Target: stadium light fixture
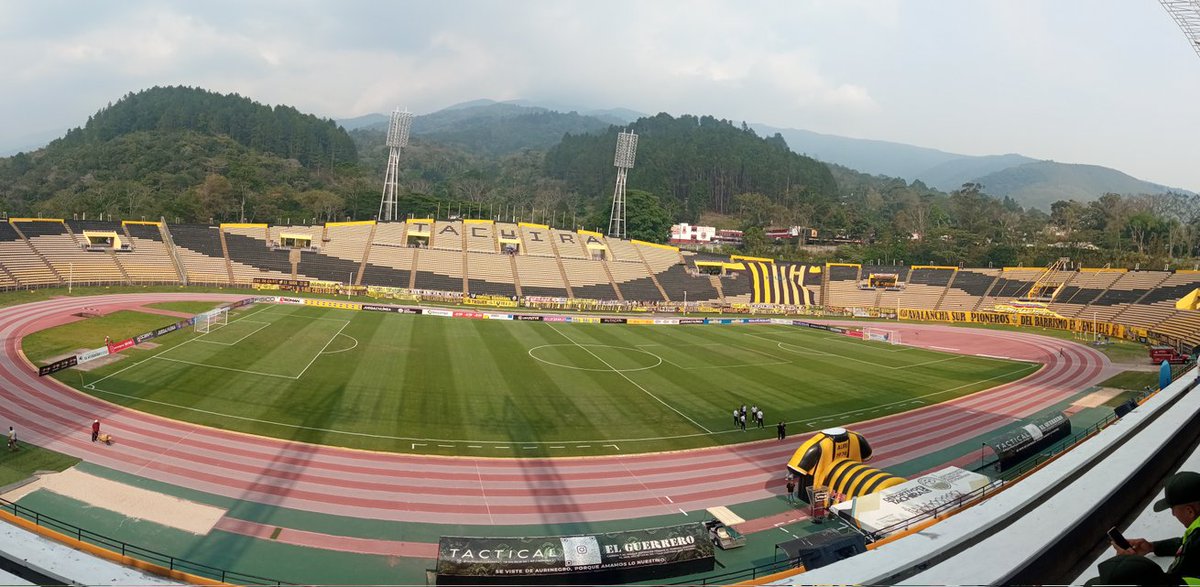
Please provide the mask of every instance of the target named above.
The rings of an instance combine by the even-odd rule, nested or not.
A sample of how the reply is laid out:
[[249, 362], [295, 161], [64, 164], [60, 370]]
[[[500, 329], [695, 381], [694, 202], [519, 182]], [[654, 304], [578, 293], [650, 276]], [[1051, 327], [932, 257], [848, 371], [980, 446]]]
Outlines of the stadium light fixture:
[[385, 174], [383, 191], [379, 213], [377, 217], [377, 221], [392, 221], [396, 219], [398, 164], [401, 149], [408, 144], [413, 114], [407, 111], [400, 111], [398, 107], [392, 112], [386, 141], [386, 145], [389, 149], [389, 157]]
[[608, 236], [619, 238], [627, 238], [626, 223], [626, 205], [625, 201], [627, 172], [634, 166], [636, 154], [638, 135], [628, 131], [623, 131], [618, 134], [616, 149], [614, 157], [614, 166], [618, 168], [618, 172], [614, 192]]
[[1184, 33], [1194, 51], [1200, 56], [1200, 0], [1159, 0], [1161, 4]]

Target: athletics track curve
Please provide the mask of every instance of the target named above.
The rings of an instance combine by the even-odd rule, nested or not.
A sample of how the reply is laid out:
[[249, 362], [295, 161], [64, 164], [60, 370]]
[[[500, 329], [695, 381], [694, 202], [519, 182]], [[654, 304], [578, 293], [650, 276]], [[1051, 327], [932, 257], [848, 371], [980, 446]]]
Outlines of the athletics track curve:
[[[114, 311], [149, 303], [186, 299], [232, 301], [245, 295], [185, 293], [149, 293], [56, 299], [0, 309], [0, 424], [16, 423], [20, 439], [110, 468], [154, 480], [232, 498], [306, 511], [371, 519], [452, 524], [539, 524], [624, 519], [693, 511], [717, 505], [732, 505], [779, 495], [783, 482], [783, 465], [804, 436], [792, 435], [786, 442], [766, 441], [667, 453], [534, 459], [444, 457], [360, 451], [247, 435], [170, 420], [111, 404], [66, 387], [51, 378], [40, 378], [19, 352], [22, 336], [75, 319], [70, 315], [86, 308]], [[962, 442], [1061, 401], [1100, 379], [1109, 363], [1104, 355], [1088, 347], [1034, 334], [901, 323], [886, 326], [901, 333], [907, 345], [1042, 362], [1045, 366], [1026, 378], [957, 399], [859, 423], [838, 422], [864, 434], [877, 451], [871, 465], [882, 468]], [[88, 441], [88, 422], [97, 417], [120, 439], [117, 444], [101, 448]]]

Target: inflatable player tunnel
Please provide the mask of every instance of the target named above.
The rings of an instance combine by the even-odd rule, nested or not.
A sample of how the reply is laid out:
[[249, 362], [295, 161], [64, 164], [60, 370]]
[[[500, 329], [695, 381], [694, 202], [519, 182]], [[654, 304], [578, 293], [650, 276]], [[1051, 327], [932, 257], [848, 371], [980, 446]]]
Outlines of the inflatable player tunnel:
[[905, 482], [904, 479], [865, 465], [872, 453], [870, 446], [862, 435], [842, 428], [832, 428], [821, 431], [803, 443], [795, 452], [787, 465], [788, 471], [798, 479], [798, 491], [801, 498], [807, 500], [807, 488], [812, 486], [825, 487], [835, 494], [841, 496], [837, 501], [869, 494]]

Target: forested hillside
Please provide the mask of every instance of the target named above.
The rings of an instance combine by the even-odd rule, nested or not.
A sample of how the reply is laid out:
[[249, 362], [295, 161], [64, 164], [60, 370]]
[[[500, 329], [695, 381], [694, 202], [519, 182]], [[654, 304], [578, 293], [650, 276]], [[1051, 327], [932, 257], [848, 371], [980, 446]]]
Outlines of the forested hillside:
[[[695, 222], [705, 211], [727, 214], [740, 212], [737, 196], [750, 193], [762, 195], [772, 204], [794, 213], [794, 219], [811, 221], [822, 214], [836, 199], [837, 189], [832, 175], [824, 164], [791, 152], [782, 137], [760, 138], [752, 129], [709, 117], [659, 115], [634, 122], [629, 128], [639, 136], [636, 165], [629, 173], [628, 185], [657, 194], [677, 217]], [[547, 152], [545, 168], [548, 175], [565, 182], [569, 189], [580, 193], [601, 194], [611, 191], [614, 176], [613, 153], [619, 128], [613, 127], [606, 134], [569, 135]]]

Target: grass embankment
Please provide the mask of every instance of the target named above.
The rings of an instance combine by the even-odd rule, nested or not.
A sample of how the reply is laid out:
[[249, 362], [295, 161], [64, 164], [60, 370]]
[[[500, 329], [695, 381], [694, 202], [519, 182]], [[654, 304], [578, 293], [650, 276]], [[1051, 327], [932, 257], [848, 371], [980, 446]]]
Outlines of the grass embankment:
[[[78, 463], [79, 459], [37, 447], [19, 440], [21, 431], [17, 429], [20, 448], [16, 451], [10, 451], [0, 446], [0, 487], [4, 487], [29, 478], [35, 473], [41, 471], [61, 471], [73, 466]], [[3, 431], [7, 435], [7, 428]]]

